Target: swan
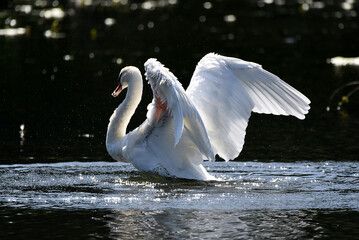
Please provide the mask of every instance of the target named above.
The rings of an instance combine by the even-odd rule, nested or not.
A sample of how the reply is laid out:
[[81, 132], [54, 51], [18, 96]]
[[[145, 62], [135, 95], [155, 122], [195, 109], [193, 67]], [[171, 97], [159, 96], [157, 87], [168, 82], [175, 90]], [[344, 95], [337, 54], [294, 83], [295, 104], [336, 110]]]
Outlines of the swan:
[[114, 160], [131, 163], [140, 171], [157, 173], [161, 176], [201, 180], [216, 180], [216, 178], [208, 173], [202, 164], [204, 160], [215, 161], [215, 154], [227, 161], [232, 160], [238, 156], [243, 147], [246, 129], [251, 112], [279, 115], [291, 115], [303, 120], [310, 109], [310, 100], [301, 93], [275, 75], [263, 69], [259, 64], [213, 53], [209, 53], [200, 60], [196, 67], [186, 91], [176, 77], [163, 65], [157, 59], [149, 58], [144, 65], [146, 78], [150, 85], [153, 92], [153, 101], [148, 105], [146, 119], [140, 126], [126, 134], [127, 126], [141, 100], [143, 87], [143, 82], [141, 72], [137, 67], [129, 66], [123, 68], [120, 72], [118, 79], [118, 86], [111, 95], [116, 98], [123, 90], [127, 88], [126, 96], [122, 103], [116, 108], [109, 121], [106, 138], [106, 147], [109, 154]]

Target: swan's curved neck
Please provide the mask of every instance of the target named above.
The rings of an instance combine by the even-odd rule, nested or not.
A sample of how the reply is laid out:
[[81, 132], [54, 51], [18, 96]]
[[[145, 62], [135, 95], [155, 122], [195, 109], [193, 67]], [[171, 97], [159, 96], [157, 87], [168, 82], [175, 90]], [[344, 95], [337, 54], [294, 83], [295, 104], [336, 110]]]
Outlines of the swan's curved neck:
[[110, 119], [110, 123], [109, 123], [107, 132], [106, 141], [106, 145], [109, 145], [117, 143], [123, 139], [126, 134], [126, 130], [130, 120], [134, 113], [137, 107], [141, 100], [143, 87], [142, 78], [140, 73], [135, 72], [131, 75], [131, 79], [128, 82], [128, 86], [127, 93], [125, 99], [115, 110], [113, 114]]

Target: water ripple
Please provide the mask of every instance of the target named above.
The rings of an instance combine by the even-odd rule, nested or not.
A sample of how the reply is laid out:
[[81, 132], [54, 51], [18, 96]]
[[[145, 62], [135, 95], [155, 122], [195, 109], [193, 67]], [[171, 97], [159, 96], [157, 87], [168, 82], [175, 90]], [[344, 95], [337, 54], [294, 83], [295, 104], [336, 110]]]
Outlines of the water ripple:
[[211, 173], [225, 180], [214, 182], [207, 182], [165, 178], [150, 174], [141, 174], [129, 164], [103, 162], [89, 163], [72, 162], [68, 163], [15, 165], [0, 165], [0, 205], [14, 207], [77, 209], [136, 209], [159, 210], [171, 208], [182, 209], [216, 209], [220, 210], [239, 209], [243, 210], [264, 209], [280, 210], [281, 209], [359, 209], [359, 188], [358, 184], [359, 178], [357, 171], [359, 167], [357, 162], [340, 162], [328, 161], [326, 162], [300, 162], [290, 163], [268, 162], [234, 162], [226, 163], [222, 162], [206, 163], [205, 166]]

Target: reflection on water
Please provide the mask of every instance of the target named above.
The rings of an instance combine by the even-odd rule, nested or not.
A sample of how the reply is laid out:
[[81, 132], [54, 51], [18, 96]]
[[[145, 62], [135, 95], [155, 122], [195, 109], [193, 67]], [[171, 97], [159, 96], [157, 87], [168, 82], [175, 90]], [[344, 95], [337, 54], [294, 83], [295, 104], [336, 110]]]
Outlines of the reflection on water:
[[359, 57], [346, 58], [344, 57], [336, 57], [329, 59], [328, 62], [336, 66], [340, 66], [355, 65], [359, 65]]
[[7, 29], [0, 29], [0, 37], [1, 35], [4, 36], [11, 36], [22, 35], [26, 33], [26, 29], [24, 28], [11, 28]]
[[[8, 209], [0, 208], [0, 224], [1, 230], [0, 237], [8, 237], [12, 239], [63, 239], [68, 238], [75, 239], [96, 239], [100, 238], [111, 239], [203, 239], [269, 239], [273, 238], [288, 239], [356, 239], [359, 232], [357, 226], [359, 222], [358, 212], [350, 211], [308, 210], [278, 211], [274, 210], [248, 211], [192, 210], [194, 211], [173, 209], [153, 211], [133, 211], [117, 210], [111, 211], [107, 210], [90, 212], [83, 210], [76, 211], [46, 210], [41, 210]], [[3, 234], [8, 231], [8, 235]]]
[[[26, 236], [39, 238], [52, 237], [56, 238], [99, 237], [125, 239], [192, 238], [220, 239], [227, 238], [265, 239], [272, 238], [296, 238], [300, 239], [317, 238], [354, 238], [358, 235], [359, 211], [359, 164], [355, 162], [310, 162], [282, 163], [274, 162], [206, 163], [206, 167], [213, 174], [226, 180], [215, 182], [206, 182], [164, 178], [159, 176], [140, 174], [129, 164], [107, 163], [74, 163], [15, 165], [0, 165], [0, 236], [19, 238]], [[41, 226], [39, 230], [33, 231]]]
[[[187, 211], [167, 210], [169, 211], [145, 212], [124, 212], [116, 211], [112, 214], [106, 216], [111, 218], [109, 225], [111, 237], [121, 238], [124, 237], [132, 239], [135, 232], [135, 237], [143, 237], [150, 236], [156, 238], [175, 236], [182, 239], [196, 238], [209, 239], [255, 239], [292, 238], [301, 239], [330, 237], [331, 238], [342, 237], [340, 238], [352, 237], [354, 232], [359, 233], [355, 226], [359, 220], [356, 212], [349, 212], [345, 213], [337, 212], [309, 210], [305, 211], [282, 211], [264, 210], [259, 212], [249, 211], [226, 212], [213, 210], [209, 211], [196, 210], [192, 211]], [[355, 231], [350, 233], [343, 231], [344, 228]], [[340, 219], [337, 218], [338, 215], [342, 215]], [[333, 231], [334, 226], [337, 230]]]

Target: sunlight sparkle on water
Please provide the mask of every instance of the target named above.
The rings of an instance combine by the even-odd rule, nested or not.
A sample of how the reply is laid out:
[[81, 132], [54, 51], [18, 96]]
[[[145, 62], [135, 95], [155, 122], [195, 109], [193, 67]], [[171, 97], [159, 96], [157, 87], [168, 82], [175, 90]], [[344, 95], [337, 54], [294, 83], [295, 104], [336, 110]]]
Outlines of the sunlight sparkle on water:
[[204, 8], [207, 9], [211, 9], [213, 6], [211, 2], [205, 2], [203, 5]]
[[32, 5], [16, 5], [15, 7], [15, 11], [18, 12], [22, 12], [26, 14], [29, 14], [32, 10]]
[[70, 61], [74, 60], [74, 56], [69, 54], [66, 55], [62, 58], [66, 61]]
[[359, 66], [359, 57], [343, 57], [337, 56], [339, 57], [333, 57], [335, 58], [328, 59], [328, 63], [330, 63], [334, 65], [335, 66], [343, 66], [350, 65]]
[[46, 10], [41, 10], [40, 13], [40, 17], [48, 19], [52, 18], [59, 19], [64, 18], [65, 16], [65, 12], [60, 8], [54, 8]]
[[224, 21], [228, 23], [231, 23], [236, 21], [236, 16], [232, 14], [228, 15], [225, 15], [224, 17]]
[[113, 18], [107, 18], [104, 20], [104, 24], [107, 26], [111, 26], [115, 24], [116, 22], [117, 21]]
[[[0, 203], [9, 206], [41, 206], [61, 208], [98, 208], [135, 209], [139, 206], [144, 209], [162, 209], [166, 208], [197, 209], [199, 206], [204, 209], [255, 209], [264, 207], [278, 209], [287, 208], [294, 209], [308, 207], [328, 207], [353, 206], [357, 194], [352, 183], [358, 180], [357, 163], [336, 162], [326, 161], [328, 162], [280, 163], [272, 162], [268, 163], [258, 162], [250, 162], [240, 163], [206, 162], [205, 166], [217, 177], [222, 177], [226, 180], [211, 182], [184, 181], [180, 179], [169, 179], [149, 174], [140, 174], [129, 164], [98, 162], [100, 163], [70, 163], [52, 164], [6, 165], [0, 166]], [[340, 194], [347, 189], [353, 189], [344, 195]], [[339, 163], [341, 168], [336, 168]]]
[[44, 33], [44, 35], [46, 38], [57, 39], [65, 38], [66, 37], [65, 33], [60, 33], [50, 30], [46, 30]]
[[24, 35], [26, 33], [26, 29], [24, 28], [8, 28], [4, 29], [0, 29], [0, 36], [8, 36], [12, 37], [10, 36]]

